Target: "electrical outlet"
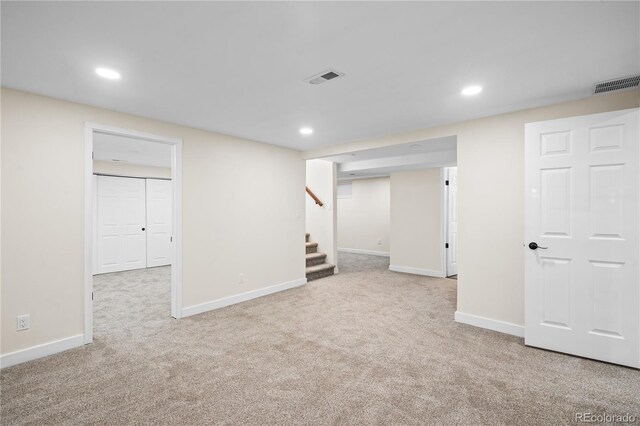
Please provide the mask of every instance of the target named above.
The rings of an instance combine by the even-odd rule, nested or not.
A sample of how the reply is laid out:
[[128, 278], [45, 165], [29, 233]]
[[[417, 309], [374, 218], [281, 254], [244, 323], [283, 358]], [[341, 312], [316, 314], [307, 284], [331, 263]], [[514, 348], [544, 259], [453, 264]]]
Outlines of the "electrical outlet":
[[240, 273], [238, 277], [238, 283], [240, 284], [244, 283], [244, 274], [242, 273]]
[[377, 242], [378, 245], [382, 245], [382, 241], [380, 238]]
[[22, 315], [17, 317], [17, 331], [29, 330], [30, 326], [30, 319], [29, 315]]

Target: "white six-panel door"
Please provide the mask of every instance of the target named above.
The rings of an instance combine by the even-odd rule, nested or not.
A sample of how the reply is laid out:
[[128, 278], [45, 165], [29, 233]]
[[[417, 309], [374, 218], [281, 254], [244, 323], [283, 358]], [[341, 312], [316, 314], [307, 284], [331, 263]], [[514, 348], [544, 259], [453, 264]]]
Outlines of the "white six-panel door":
[[640, 207], [640, 152], [639, 111], [635, 109], [527, 124], [525, 131], [525, 344], [634, 367], [640, 367]]
[[448, 245], [447, 252], [447, 276], [456, 275], [457, 273], [457, 218], [458, 214], [457, 209], [457, 167], [450, 167], [446, 169], [447, 174], [446, 178], [448, 182], [447, 188], [447, 241]]
[[171, 264], [172, 216], [172, 182], [168, 180], [150, 179], [146, 179], [147, 224], [147, 267], [151, 267], [167, 265]]
[[145, 199], [145, 183], [144, 179], [98, 176], [97, 181], [97, 273], [105, 273], [142, 268], [146, 268]]

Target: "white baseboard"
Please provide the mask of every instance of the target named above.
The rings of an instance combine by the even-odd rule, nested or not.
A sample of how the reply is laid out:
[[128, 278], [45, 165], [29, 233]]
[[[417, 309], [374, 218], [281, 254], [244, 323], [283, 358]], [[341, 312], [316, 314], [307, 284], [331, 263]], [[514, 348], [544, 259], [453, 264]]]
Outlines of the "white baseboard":
[[337, 248], [338, 252], [343, 252], [348, 253], [359, 254], [372, 255], [385, 257], [389, 257], [391, 253], [387, 252], [379, 251], [367, 250], [348, 248]]
[[444, 278], [445, 276], [441, 271], [425, 269], [420, 268], [408, 267], [404, 266], [390, 265], [389, 268], [390, 271], [406, 273], [427, 276]]
[[182, 318], [225, 307], [231, 305], [243, 302], [274, 293], [305, 285], [307, 282], [307, 278], [303, 278], [267, 287], [230, 296], [191, 306], [187, 307], [182, 310]]
[[474, 315], [464, 313], [457, 311], [455, 313], [455, 321], [461, 323], [470, 325], [495, 331], [520, 337], [524, 337], [524, 326]]
[[80, 334], [74, 336], [46, 343], [6, 354], [0, 356], [0, 368], [4, 368], [40, 358], [85, 345], [84, 344], [84, 334]]

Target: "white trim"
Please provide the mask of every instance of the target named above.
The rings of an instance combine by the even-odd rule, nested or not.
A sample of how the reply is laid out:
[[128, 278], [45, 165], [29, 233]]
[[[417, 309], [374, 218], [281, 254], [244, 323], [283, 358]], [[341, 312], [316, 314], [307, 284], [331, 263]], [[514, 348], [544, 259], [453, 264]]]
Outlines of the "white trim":
[[337, 250], [339, 252], [358, 254], [372, 255], [376, 256], [389, 257], [391, 253], [387, 252], [368, 250], [359, 249], [347, 248], [342, 248], [338, 247]]
[[171, 273], [171, 313], [172, 317], [179, 319], [183, 317], [182, 308], [182, 267], [183, 263], [182, 254], [182, 173], [182, 140], [180, 140], [172, 146], [172, 165], [173, 199], [172, 203], [173, 213], [172, 233], [173, 247]]
[[464, 313], [457, 311], [455, 313], [455, 321], [461, 323], [487, 329], [524, 338], [524, 326], [502, 321]]
[[140, 139], [148, 141], [172, 145], [172, 179], [174, 200], [172, 204], [173, 212], [173, 235], [171, 279], [171, 317], [182, 318], [182, 160], [182, 139], [167, 137], [93, 123], [85, 122], [85, 152], [84, 207], [85, 273], [84, 298], [84, 344], [93, 342], [93, 303], [92, 299], [93, 285], [93, 164], [93, 133], [97, 132]]
[[331, 204], [328, 206], [331, 211], [331, 224], [332, 232], [331, 241], [332, 245], [331, 247], [332, 251], [331, 253], [332, 261], [336, 268], [335, 269], [334, 274], [338, 274], [338, 240], [337, 225], [338, 221], [337, 212], [337, 177], [338, 173], [337, 168], [337, 163], [332, 163], [331, 172]]
[[84, 172], [85, 176], [84, 183], [84, 252], [85, 257], [84, 274], [84, 331], [83, 342], [86, 344], [93, 342], [93, 273], [94, 269], [93, 264], [93, 226], [93, 210], [94, 206], [93, 193], [93, 128], [87, 123], [85, 123], [85, 157]]
[[71, 349], [83, 346], [85, 342], [84, 335], [80, 334], [74, 336], [42, 344], [28, 348], [5, 354], [0, 357], [0, 368], [4, 368], [40, 358], [51, 355]]
[[443, 278], [445, 277], [441, 270], [439, 271], [419, 268], [403, 266], [394, 265], [390, 265], [389, 268], [390, 271], [406, 273], [426, 276]]
[[[93, 249], [92, 260], [93, 264], [92, 269], [92, 274], [95, 275], [98, 273], [98, 257], [97, 240], [98, 242], [97, 233], [97, 226], [93, 226], [92, 241]], [[97, 210], [98, 206], [97, 201], [98, 201], [97, 190], [94, 190], [92, 197], [92, 206], [93, 210], [92, 219], [92, 223], [95, 224], [97, 223]], [[92, 181], [92, 188], [97, 189], [98, 185], [98, 176], [94, 174]]]
[[266, 287], [226, 297], [187, 307], [182, 310], [183, 317], [186, 317], [214, 310], [260, 297], [301, 286], [307, 284], [307, 279], [304, 278], [299, 279]]

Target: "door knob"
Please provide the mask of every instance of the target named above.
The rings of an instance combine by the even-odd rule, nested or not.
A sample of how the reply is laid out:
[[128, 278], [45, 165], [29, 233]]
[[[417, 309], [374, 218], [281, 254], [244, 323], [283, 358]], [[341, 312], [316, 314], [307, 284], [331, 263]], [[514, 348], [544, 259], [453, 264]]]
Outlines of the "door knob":
[[531, 250], [542, 249], [548, 249], [548, 247], [544, 247], [540, 246], [535, 242], [530, 242], [528, 246]]
[[145, 229], [143, 226], [142, 231], [145, 231], [146, 228]]

